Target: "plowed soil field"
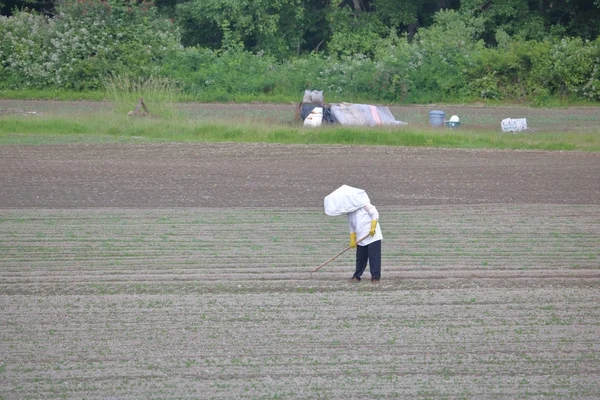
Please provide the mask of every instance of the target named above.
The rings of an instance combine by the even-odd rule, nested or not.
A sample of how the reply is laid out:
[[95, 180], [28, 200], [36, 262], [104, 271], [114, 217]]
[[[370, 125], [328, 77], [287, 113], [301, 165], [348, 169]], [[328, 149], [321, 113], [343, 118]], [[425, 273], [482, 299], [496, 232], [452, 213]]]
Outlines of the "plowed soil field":
[[[559, 398], [598, 399], [600, 393], [600, 153], [419, 149], [348, 146], [292, 146], [257, 144], [160, 144], [152, 145], [0, 145], [0, 399], [271, 398], [469, 398]], [[354, 256], [348, 251], [316, 273], [309, 272], [348, 245], [346, 218], [324, 216], [322, 198], [343, 183], [366, 189], [379, 210], [384, 238], [382, 284], [371, 285], [368, 270], [360, 284], [350, 284]]]

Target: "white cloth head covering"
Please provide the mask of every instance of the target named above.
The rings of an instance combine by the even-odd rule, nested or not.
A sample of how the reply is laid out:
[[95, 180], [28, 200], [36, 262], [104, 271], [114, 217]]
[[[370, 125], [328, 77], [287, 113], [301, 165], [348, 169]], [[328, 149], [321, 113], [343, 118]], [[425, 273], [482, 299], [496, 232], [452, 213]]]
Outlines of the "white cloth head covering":
[[325, 213], [330, 216], [336, 216], [356, 211], [361, 208], [370, 203], [370, 200], [365, 190], [352, 187], [347, 185], [343, 185], [324, 198], [324, 203]]

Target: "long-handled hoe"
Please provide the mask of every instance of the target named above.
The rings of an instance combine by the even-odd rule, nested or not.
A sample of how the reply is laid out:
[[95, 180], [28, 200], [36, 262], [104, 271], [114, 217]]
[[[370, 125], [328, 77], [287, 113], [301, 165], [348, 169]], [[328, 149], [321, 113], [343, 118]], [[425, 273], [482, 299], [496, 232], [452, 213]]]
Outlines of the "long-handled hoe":
[[[350, 245], [343, 250], [338, 253], [334, 256], [319, 266], [311, 271], [311, 274], [317, 271], [338, 257], [347, 251], [352, 247]], [[359, 243], [368, 237], [369, 236], [368, 234], [358, 240], [357, 243], [358, 244]]]

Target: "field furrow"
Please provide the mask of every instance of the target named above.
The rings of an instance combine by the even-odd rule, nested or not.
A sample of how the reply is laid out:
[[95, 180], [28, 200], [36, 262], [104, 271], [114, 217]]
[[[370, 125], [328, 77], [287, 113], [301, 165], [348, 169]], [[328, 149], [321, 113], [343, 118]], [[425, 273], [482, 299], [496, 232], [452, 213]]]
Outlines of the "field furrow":
[[346, 219], [326, 217], [320, 209], [179, 208], [175, 209], [2, 209], [0, 213], [0, 398], [162, 398], [541, 398], [600, 398], [600, 209], [597, 205], [487, 205], [459, 206], [380, 207], [383, 235], [383, 274], [380, 286], [370, 284], [368, 270], [360, 284], [348, 283], [354, 260], [350, 250], [314, 274], [312, 270], [349, 245]]

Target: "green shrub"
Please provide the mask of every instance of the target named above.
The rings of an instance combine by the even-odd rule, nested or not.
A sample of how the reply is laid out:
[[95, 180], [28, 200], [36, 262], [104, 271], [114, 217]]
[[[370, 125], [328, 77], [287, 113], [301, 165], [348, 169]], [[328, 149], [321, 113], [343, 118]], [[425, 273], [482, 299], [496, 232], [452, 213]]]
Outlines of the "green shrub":
[[[252, 53], [245, 50], [242, 39], [250, 40], [258, 28], [250, 25], [237, 26], [237, 32], [222, 50], [180, 46], [180, 35], [171, 21], [158, 18], [153, 3], [116, 0], [65, 0], [59, 4], [54, 18], [18, 11], [11, 17], [0, 17], [0, 88], [17, 90], [22, 88], [88, 90], [103, 89], [107, 75], [141, 83], [165, 77], [182, 92], [199, 101], [224, 101], [254, 99], [299, 99], [304, 89], [323, 89], [329, 101], [360, 101], [364, 100], [419, 103], [483, 99], [541, 103], [557, 99], [600, 101], [600, 39], [585, 41], [578, 38], [550, 39], [541, 41], [520, 39], [500, 29], [496, 31], [497, 47], [485, 47], [480, 38], [484, 29], [484, 20], [450, 10], [437, 12], [433, 25], [420, 29], [412, 41], [405, 37], [398, 37], [393, 29], [384, 39], [381, 27], [369, 15], [356, 16], [343, 6], [332, 15], [341, 17], [331, 24], [333, 31], [327, 52], [280, 58], [288, 49], [280, 49], [273, 39], [282, 26], [267, 1], [249, 4], [226, 3], [241, 16], [249, 6], [257, 16], [264, 8], [271, 13], [260, 22], [270, 28], [260, 40], [269, 50]], [[215, 0], [209, 2], [193, 1], [194, 19], [224, 17], [216, 13], [224, 3]], [[213, 10], [213, 16], [197, 13], [208, 9]], [[218, 19], [223, 29], [228, 26], [228, 21]]]
[[547, 44], [530, 41], [526, 42], [514, 41], [505, 47], [493, 48], [487, 48], [478, 53], [475, 58], [475, 64], [468, 74], [469, 79], [468, 90], [473, 97], [488, 99], [522, 101], [534, 95], [541, 96], [546, 89], [546, 77], [543, 71], [548, 69], [544, 64], [544, 56], [549, 50]]
[[470, 69], [468, 86], [471, 96], [503, 100], [544, 102], [553, 97], [576, 99], [600, 100], [600, 41], [586, 42], [578, 38], [566, 38], [558, 41], [524, 41], [512, 40], [497, 48], [488, 48], [477, 53], [475, 67]]
[[400, 38], [392, 31], [388, 37], [380, 41], [374, 52], [375, 67], [376, 69], [371, 81], [371, 92], [379, 93], [382, 100], [393, 101], [405, 101], [409, 98], [410, 91], [414, 88], [413, 83], [414, 73], [422, 62], [422, 58], [419, 58], [419, 54], [415, 46], [408, 42], [406, 37]]
[[600, 37], [594, 42], [585, 42], [580, 38], [564, 38], [553, 45], [550, 51], [549, 57], [551, 65], [551, 72], [556, 84], [555, 91], [557, 95], [573, 98], [582, 97], [594, 100], [600, 100]]
[[182, 84], [185, 88], [187, 93], [203, 98], [209, 97], [214, 100], [223, 101], [233, 100], [237, 94], [250, 94], [273, 93], [277, 83], [278, 64], [273, 57], [265, 55], [255, 55], [239, 49], [231, 49], [224, 52], [194, 47], [190, 47], [180, 51], [167, 61], [163, 67], [163, 73]]
[[40, 88], [52, 86], [70, 89], [98, 89], [102, 87], [102, 76], [110, 72], [115, 74], [147, 77], [157, 73], [163, 60], [179, 47], [178, 33], [171, 21], [158, 19], [154, 5], [144, 0], [139, 3], [133, 1], [107, 0], [66, 0], [58, 4], [56, 17], [50, 18], [24, 12], [17, 12], [13, 17], [0, 19], [0, 31], [3, 35], [0, 64], [4, 66], [2, 83]]
[[429, 28], [420, 30], [416, 36], [414, 45], [416, 49], [410, 74], [413, 86], [410, 91], [412, 101], [436, 101], [433, 99], [455, 99], [466, 94], [464, 90], [468, 83], [467, 72], [475, 66], [474, 57], [483, 50], [485, 44], [477, 37], [483, 29], [482, 20], [462, 15], [452, 10], [438, 12], [435, 17], [436, 23]]
[[0, 68], [0, 83], [3, 87], [16, 89], [31, 86], [39, 87], [54, 84], [54, 75], [56, 65], [53, 61], [52, 40], [55, 36], [55, 20], [50, 18], [26, 12], [16, 11], [12, 17], [0, 16]]

